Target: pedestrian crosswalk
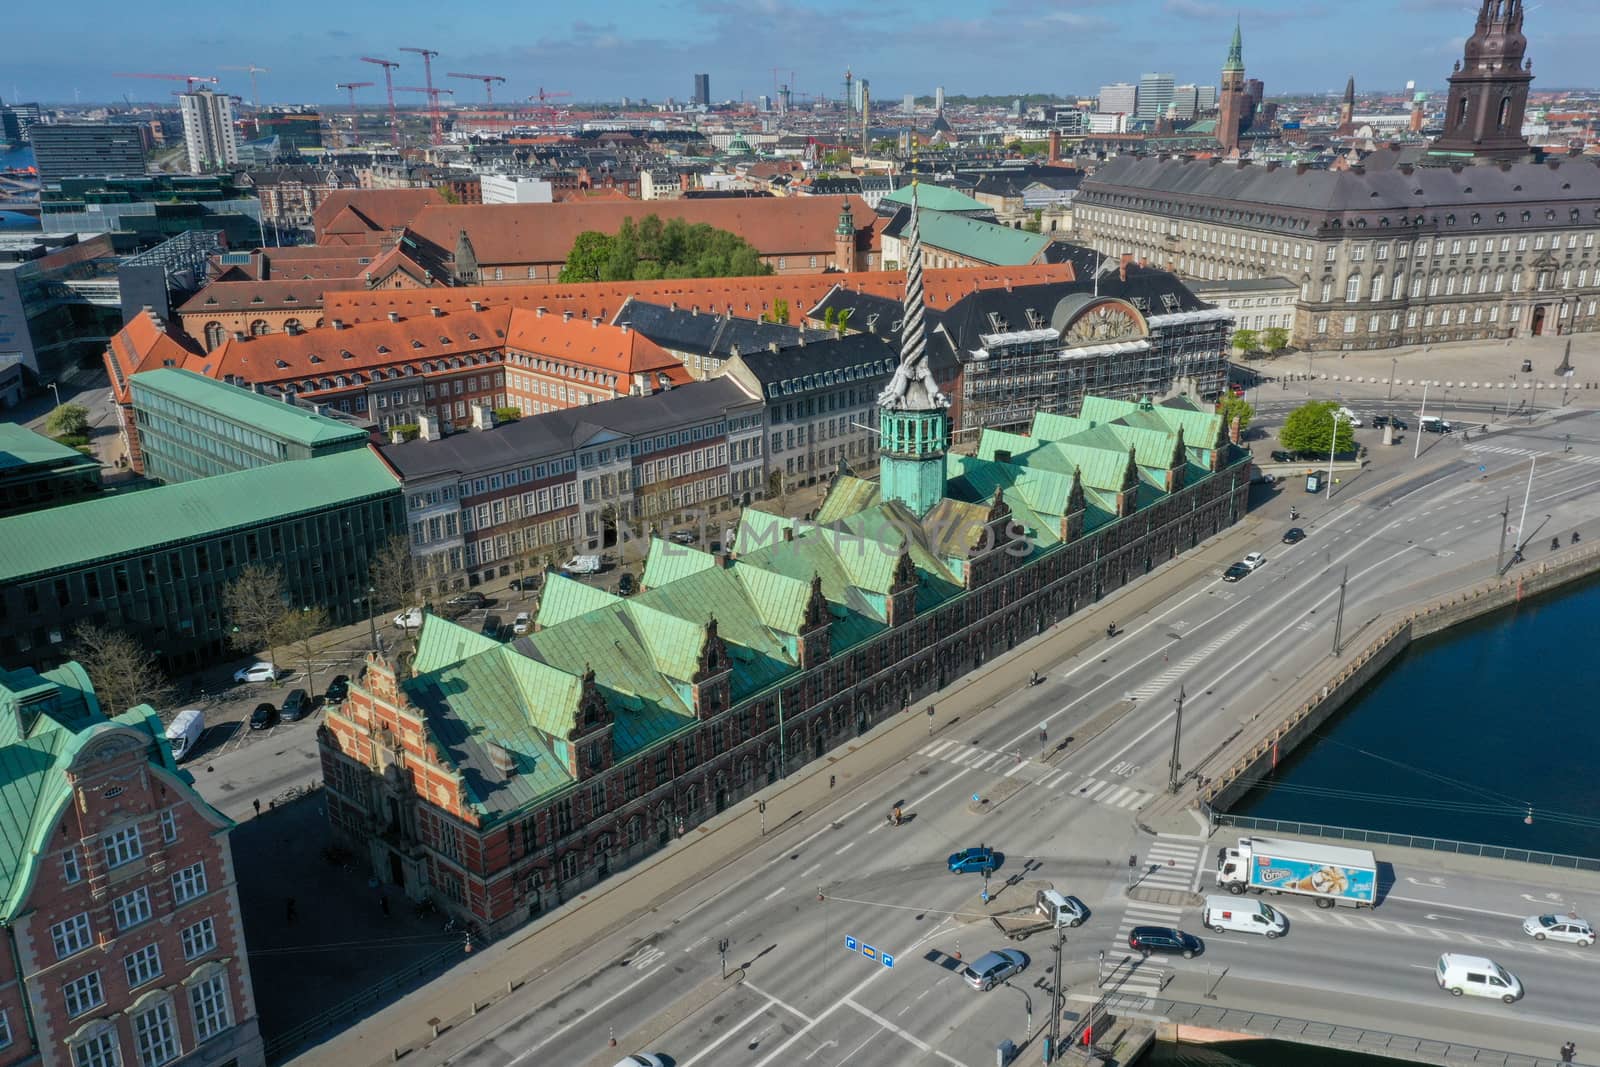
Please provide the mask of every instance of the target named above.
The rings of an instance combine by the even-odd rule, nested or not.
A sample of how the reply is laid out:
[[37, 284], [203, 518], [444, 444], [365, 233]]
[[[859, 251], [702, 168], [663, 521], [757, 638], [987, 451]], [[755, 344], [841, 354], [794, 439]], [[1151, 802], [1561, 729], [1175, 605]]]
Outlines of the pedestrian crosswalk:
[[1593, 464], [1600, 463], [1600, 456], [1577, 453], [1552, 453], [1539, 450], [1509, 446], [1485, 444], [1481, 445], [1474, 444], [1466, 446], [1467, 450], [1474, 453], [1515, 456], [1523, 458], [1536, 457], [1543, 458], [1553, 455], [1562, 455], [1569, 462]]
[[1187, 839], [1173, 835], [1159, 834], [1146, 852], [1136, 885], [1141, 888], [1162, 889], [1190, 892], [1195, 890], [1206, 847], [1204, 842]]
[[[1136, 699], [1148, 699], [1174, 684], [1231, 642], [1246, 628], [1249, 622], [1242, 622], [1202, 648], [1190, 654], [1177, 663], [1170, 665], [1148, 682], [1131, 691], [1131, 696]], [[1163, 652], [1163, 663], [1168, 662], [1168, 654]]]
[[1125, 907], [1123, 916], [1107, 950], [1101, 968], [1101, 986], [1104, 992], [1150, 997], [1160, 996], [1172, 967], [1165, 956], [1143, 957], [1128, 946], [1131, 930], [1140, 926], [1179, 927], [1183, 909], [1179, 906], [1130, 901]]
[[970, 770], [980, 770], [1003, 777], [1019, 779], [1046, 789], [1059, 790], [1094, 803], [1127, 810], [1136, 810], [1152, 799], [1153, 795], [1117, 780], [1139, 770], [1138, 765], [1122, 764], [1112, 768], [1102, 777], [1086, 776], [1026, 758], [1019, 749], [1008, 752], [991, 750], [949, 739], [926, 743], [919, 751], [919, 755]]

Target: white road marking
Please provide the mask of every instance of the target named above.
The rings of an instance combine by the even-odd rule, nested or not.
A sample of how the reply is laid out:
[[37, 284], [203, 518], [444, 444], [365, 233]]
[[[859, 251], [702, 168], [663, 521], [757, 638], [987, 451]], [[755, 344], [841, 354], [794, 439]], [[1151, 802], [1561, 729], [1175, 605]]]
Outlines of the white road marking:
[[893, 1032], [916, 1047], [925, 1054], [933, 1055], [958, 1067], [966, 1067], [962, 1062], [934, 1048], [911, 1033], [852, 1000], [847, 998], [846, 1005], [868, 1019]]
[[758, 995], [767, 997], [770, 1002], [775, 1004], [806, 1022], [811, 1022], [810, 1017], [774, 995], [758, 988], [747, 980], [743, 983]]
[[1525, 915], [1459, 905], [1441, 904], [1437, 902], [1413, 898], [1406, 898], [1389, 894], [1384, 899], [1420, 904], [1445, 910], [1453, 910], [1464, 911], [1504, 918], [1522, 920]]
[[856, 842], [852, 841], [845, 844], [835, 851], [835, 856], [840, 855], [852, 848]]
[[763, 899], [763, 901], [768, 901], [782, 894], [786, 890], [786, 886], [780, 886], [779, 888], [766, 895]]
[[[662, 964], [610, 996], [592, 1005], [585, 1011], [569, 1022], [548, 1033], [539, 1041], [508, 1061], [507, 1067], [513, 1067], [526, 1061], [541, 1049], [560, 1036], [580, 1023], [591, 1022], [598, 1017], [600, 1009], [630, 992], [663, 970], [666, 965]], [[686, 1062], [682, 1067], [691, 1067]]]
[[[953, 774], [942, 783], [927, 792], [903, 805], [904, 809], [915, 811], [916, 806], [922, 803], [939, 791], [960, 780], [961, 776], [966, 772], [967, 768], [956, 768]], [[868, 835], [875, 833], [889, 825], [887, 821], [882, 822], [875, 822], [867, 831]]]
[[696, 1054], [684, 1060], [678, 1061], [680, 1067], [692, 1067], [696, 1063], [704, 1059], [719, 1046], [739, 1033], [744, 1027], [757, 1020], [775, 1004], [776, 1000], [770, 997], [767, 1002], [754, 1012], [725, 1031], [721, 1035], [700, 1048]]

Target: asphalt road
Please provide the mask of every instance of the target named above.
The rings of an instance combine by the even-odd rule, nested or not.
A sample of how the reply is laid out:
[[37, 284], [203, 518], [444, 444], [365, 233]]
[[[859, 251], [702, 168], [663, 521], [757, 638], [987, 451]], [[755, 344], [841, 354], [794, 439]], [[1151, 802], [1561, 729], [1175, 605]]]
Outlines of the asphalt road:
[[[1031, 904], [1034, 889], [1050, 885], [1083, 898], [1092, 916], [1066, 939], [1063, 965], [1069, 1007], [1080, 1012], [1101, 988], [1140, 998], [1203, 998], [1304, 1018], [1356, 1023], [1548, 1055], [1566, 1038], [1600, 1048], [1592, 981], [1600, 951], [1537, 944], [1520, 934], [1520, 918], [1558, 902], [1600, 916], [1600, 899], [1567, 899], [1554, 872], [1507, 868], [1503, 878], [1442, 877], [1424, 865], [1402, 871], [1378, 912], [1327, 912], [1289, 901], [1290, 934], [1278, 941], [1202, 931], [1196, 910], [1128, 900], [1130, 874], [1151, 888], [1204, 889], [1221, 836], [1140, 834], [1134, 815], [1166, 786], [1177, 696], [1183, 690], [1183, 774], [1206, 774], [1208, 757], [1282, 687], [1312, 670], [1329, 654], [1341, 575], [1348, 569], [1344, 623], [1346, 642], [1382, 610], [1451, 589], [1492, 571], [1507, 495], [1517, 524], [1531, 453], [1542, 453], [1529, 494], [1529, 531], [1600, 535], [1600, 415], [1473, 441], [1431, 440], [1419, 461], [1406, 449], [1374, 449], [1374, 466], [1337, 488], [1331, 501], [1284, 486], [1261, 493], [1263, 567], [1235, 585], [1212, 576], [1174, 594], [1158, 612], [1124, 622], [1120, 635], [1053, 664], [1043, 685], [1024, 688], [981, 715], [941, 701], [934, 732], [919, 751], [810, 818], [784, 828], [727, 873], [681, 893], [418, 1054], [418, 1060], [476, 1065], [609, 1064], [628, 1051], [661, 1051], [682, 1067], [991, 1063], [1001, 1039], [1021, 1040], [1049, 1011], [1054, 948], [1046, 934], [1018, 945], [1031, 961], [1011, 984], [980, 993], [961, 981], [959, 962], [1007, 944], [986, 920], [990, 911]], [[1439, 952], [1489, 954], [1524, 979], [1529, 995], [1519, 1004], [1447, 997], [1431, 975]], [[1207, 951], [1194, 960], [1126, 958], [1126, 929], [1138, 923], [1182, 926], [1207, 938]], [[946, 854], [982, 842], [1005, 854], [985, 909], [982, 877], [947, 873]], [[1293, 502], [1309, 538], [1296, 546], [1278, 545]], [[1075, 740], [1089, 721], [1118, 706], [1128, 711], [1090, 741]], [[605, 1045], [642, 1027], [655, 1034], [643, 1050]], [[722, 988], [719, 942], [727, 938], [726, 966], [745, 980]], [[910, 818], [897, 828], [884, 819], [897, 803]], [[1548, 550], [1536, 540], [1527, 553], [1535, 561]], [[1582, 447], [1563, 453], [1569, 431]]]

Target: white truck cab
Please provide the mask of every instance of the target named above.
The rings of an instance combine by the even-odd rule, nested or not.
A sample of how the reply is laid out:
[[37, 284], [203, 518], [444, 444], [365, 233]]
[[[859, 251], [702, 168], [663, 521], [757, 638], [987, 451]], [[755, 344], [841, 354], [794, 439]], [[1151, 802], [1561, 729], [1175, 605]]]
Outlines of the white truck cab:
[[1217, 932], [1233, 931], [1261, 934], [1270, 939], [1275, 939], [1287, 931], [1287, 921], [1281, 913], [1262, 901], [1223, 895], [1206, 896], [1202, 915], [1203, 925]]

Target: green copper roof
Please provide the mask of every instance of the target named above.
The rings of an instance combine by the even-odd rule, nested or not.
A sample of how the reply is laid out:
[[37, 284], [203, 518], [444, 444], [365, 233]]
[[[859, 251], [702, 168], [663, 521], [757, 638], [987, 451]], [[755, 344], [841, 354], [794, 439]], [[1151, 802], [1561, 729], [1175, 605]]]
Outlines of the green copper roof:
[[[916, 197], [920, 213], [919, 226], [931, 211], [964, 213], [969, 212], [987, 212], [991, 210], [988, 206], [957, 190], [934, 183], [919, 182], [916, 187]], [[912, 185], [906, 185], [883, 197], [884, 201], [896, 204], [909, 206], [912, 199]]]
[[963, 256], [983, 263], [1001, 266], [1018, 266], [1034, 263], [1051, 241], [1049, 236], [923, 207], [918, 214], [922, 245]]
[[1242, 38], [1240, 25], [1236, 20], [1236, 24], [1227, 58], [1222, 68], [1223, 72], [1243, 72], [1245, 69], [1242, 57]]
[[62, 467], [87, 465], [98, 468], [99, 464], [97, 460], [15, 423], [0, 423], [0, 472], [28, 466]]
[[170, 544], [221, 534], [233, 530], [252, 529], [314, 511], [399, 493], [399, 483], [387, 466], [370, 449], [362, 448], [306, 460], [287, 462], [180, 483], [110, 495], [0, 519], [0, 583], [158, 550]]
[[620, 602], [621, 598], [603, 590], [553, 571], [545, 575], [535, 620], [542, 629], [585, 614], [604, 606]]
[[652, 537], [640, 583], [646, 589], [654, 588], [709, 568], [717, 567], [716, 557], [710, 553], [697, 548]]
[[137, 407], [141, 389], [208, 411], [224, 420], [254, 429], [271, 437], [314, 448], [324, 448], [337, 443], [359, 444], [369, 437], [365, 430], [316, 413], [311, 410], [189, 371], [171, 368], [157, 368], [135, 375], [130, 381]]

